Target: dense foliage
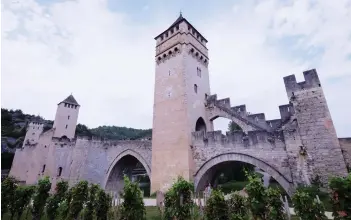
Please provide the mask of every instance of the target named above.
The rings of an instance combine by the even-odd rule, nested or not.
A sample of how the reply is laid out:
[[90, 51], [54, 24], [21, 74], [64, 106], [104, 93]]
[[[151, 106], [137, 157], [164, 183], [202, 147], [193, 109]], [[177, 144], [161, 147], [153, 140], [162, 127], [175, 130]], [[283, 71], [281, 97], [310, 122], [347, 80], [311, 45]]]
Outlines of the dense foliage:
[[302, 220], [322, 220], [327, 219], [324, 213], [325, 211], [323, 205], [318, 201], [317, 200], [315, 196], [310, 193], [310, 191], [306, 190], [303, 188], [298, 188], [294, 195], [293, 194], [292, 200], [295, 212], [301, 219]]
[[166, 192], [165, 197], [165, 218], [167, 219], [174, 218], [180, 220], [186, 220], [191, 218], [191, 213], [194, 206], [194, 203], [192, 199], [192, 193], [194, 189], [194, 185], [183, 178], [182, 177], [178, 177], [177, 181], [173, 184], [171, 188]]
[[80, 181], [78, 184], [73, 187], [71, 197], [72, 195], [72, 199], [70, 203], [69, 208], [68, 219], [77, 219], [80, 213], [83, 208], [84, 203], [87, 201], [88, 195], [88, 182], [86, 181]]
[[15, 199], [15, 193], [17, 186], [17, 180], [11, 177], [7, 177], [1, 184], [1, 214], [2, 216], [9, 211], [9, 205], [14, 203]]
[[48, 176], [44, 178], [39, 180], [38, 183], [37, 189], [34, 195], [33, 202], [32, 213], [33, 219], [38, 220], [40, 219], [43, 213], [46, 202], [49, 196], [49, 192], [51, 188], [51, 183]]
[[99, 189], [99, 185], [95, 184], [91, 184], [88, 190], [88, 200], [86, 204], [86, 209], [84, 219], [87, 220], [92, 220], [94, 217], [96, 213], [94, 213], [94, 208], [98, 205], [97, 200], [97, 194]]
[[248, 214], [249, 215], [247, 207], [247, 202], [246, 198], [240, 195], [239, 193], [235, 192], [233, 193], [231, 193], [230, 196], [229, 200], [227, 201], [228, 207], [228, 216], [230, 220], [248, 220], [249, 218]]
[[[51, 220], [82, 219], [88, 219], [86, 212], [87, 210], [83, 208], [87, 206], [92, 209], [91, 210], [92, 215], [90, 219], [103, 220], [107, 220], [111, 205], [111, 199], [109, 195], [97, 185], [93, 185], [89, 188], [90, 194], [88, 199], [88, 186], [86, 181], [81, 181], [70, 189], [68, 191], [68, 183], [65, 181], [59, 181], [56, 186], [55, 191], [52, 195], [48, 194], [52, 184], [47, 177], [39, 180], [37, 186], [21, 186], [17, 184], [17, 180], [11, 177], [7, 177], [2, 184], [2, 217], [5, 213], [12, 220], [16, 215], [18, 220], [22, 218], [26, 210], [26, 213], [24, 219], [47, 219]], [[32, 199], [33, 205], [29, 205]]]
[[268, 209], [267, 212], [267, 217], [266, 215], [267, 220], [284, 220], [286, 219], [286, 215], [284, 210], [282, 201], [281, 200], [281, 195], [279, 190], [272, 188], [268, 188], [266, 191], [266, 196]]
[[206, 219], [217, 220], [228, 220], [228, 207], [224, 197], [224, 194], [219, 190], [213, 190], [211, 194], [206, 203], [205, 213]]
[[261, 179], [254, 173], [247, 173], [247, 175], [249, 182], [246, 186], [246, 191], [248, 194], [248, 201], [249, 207], [254, 218], [265, 219], [266, 213], [267, 213], [266, 200], [267, 199], [266, 194], [265, 188], [263, 184]]
[[335, 220], [343, 220], [350, 219], [351, 217], [351, 173], [349, 173], [348, 177], [344, 178], [340, 177], [335, 177], [331, 179], [329, 185], [332, 192], [331, 193], [332, 206], [333, 214]]
[[55, 193], [55, 194], [50, 196], [48, 200], [46, 208], [47, 216], [52, 220], [56, 218], [58, 214], [57, 215], [57, 210], [60, 204], [65, 198], [68, 188], [68, 182], [66, 181], [60, 181], [56, 184]]
[[142, 192], [138, 186], [138, 183], [135, 183], [131, 182], [127, 176], [124, 176], [124, 187], [121, 197], [122, 195], [123, 201], [124, 200], [120, 208], [120, 220], [141, 220], [146, 219], [146, 213], [143, 200]]
[[111, 204], [112, 201], [110, 196], [103, 191], [102, 189], [98, 188], [96, 198], [96, 202], [95, 211], [97, 219], [98, 220], [107, 220], [109, 211]]

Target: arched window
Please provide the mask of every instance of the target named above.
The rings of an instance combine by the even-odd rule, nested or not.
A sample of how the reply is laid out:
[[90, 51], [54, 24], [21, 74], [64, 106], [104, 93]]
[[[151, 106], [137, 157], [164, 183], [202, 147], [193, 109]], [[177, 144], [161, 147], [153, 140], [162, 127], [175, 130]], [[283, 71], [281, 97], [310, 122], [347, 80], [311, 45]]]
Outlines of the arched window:
[[201, 116], [196, 122], [195, 129], [195, 131], [205, 131], [206, 133], [206, 125], [204, 120]]
[[195, 83], [194, 86], [194, 92], [197, 93], [198, 87]]
[[44, 173], [46, 166], [44, 163], [42, 170], [42, 173]]
[[60, 167], [58, 168], [58, 172], [57, 176], [60, 177], [62, 173], [62, 167]]

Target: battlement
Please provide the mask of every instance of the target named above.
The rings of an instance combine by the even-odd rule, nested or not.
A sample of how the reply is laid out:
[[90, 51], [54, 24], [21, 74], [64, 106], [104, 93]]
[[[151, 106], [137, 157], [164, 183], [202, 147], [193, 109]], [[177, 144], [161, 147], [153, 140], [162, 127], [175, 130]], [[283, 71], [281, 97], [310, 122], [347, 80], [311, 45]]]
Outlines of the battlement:
[[230, 102], [230, 98], [224, 98], [226, 99], [221, 99], [216, 101], [216, 104], [220, 105], [224, 107], [231, 108]]
[[290, 75], [283, 78], [287, 93], [289, 98], [295, 94], [292, 93], [299, 91], [312, 88], [321, 87], [321, 84], [316, 70], [315, 69], [311, 69], [311, 70], [304, 71], [303, 73], [305, 81], [301, 82], [297, 82], [296, 79], [295, 75]]
[[[247, 112], [246, 105], [230, 106], [230, 99], [228, 98], [217, 100], [217, 95], [215, 94], [207, 97], [207, 107], [213, 107], [215, 106], [223, 112], [221, 113], [215, 113], [215, 115], [212, 115], [212, 120], [218, 117], [225, 117], [229, 119], [234, 118], [232, 117], [236, 118], [243, 123], [237, 125], [240, 126], [250, 125], [256, 128], [253, 130], [265, 130], [269, 132], [272, 132], [280, 128], [291, 116], [295, 114], [295, 111], [292, 103], [288, 104], [279, 106], [279, 109], [281, 117], [280, 119], [266, 120], [264, 113], [259, 113], [251, 114]], [[210, 112], [214, 108], [209, 108]]]
[[43, 129], [44, 125], [42, 122], [38, 121], [33, 121], [28, 124], [28, 129], [41, 130]]
[[283, 120], [285, 120], [295, 114], [294, 106], [291, 104], [288, 104], [284, 105], [280, 105], [279, 108], [280, 113], [282, 121]]
[[234, 145], [238, 147], [252, 147], [256, 146], [275, 147], [275, 143], [277, 139], [282, 140], [281, 134], [277, 133], [272, 134], [266, 131], [258, 130], [252, 131], [248, 131], [248, 134], [246, 134], [242, 131], [228, 132], [224, 136], [220, 130], [218, 131], [214, 131], [208, 132], [200, 131], [192, 132], [192, 140], [194, 145], [199, 144], [205, 144], [205, 146], [209, 144], [219, 143], [223, 145]]
[[231, 106], [231, 110], [242, 116], [246, 116], [247, 114], [246, 109], [246, 105], [240, 105], [232, 107]]

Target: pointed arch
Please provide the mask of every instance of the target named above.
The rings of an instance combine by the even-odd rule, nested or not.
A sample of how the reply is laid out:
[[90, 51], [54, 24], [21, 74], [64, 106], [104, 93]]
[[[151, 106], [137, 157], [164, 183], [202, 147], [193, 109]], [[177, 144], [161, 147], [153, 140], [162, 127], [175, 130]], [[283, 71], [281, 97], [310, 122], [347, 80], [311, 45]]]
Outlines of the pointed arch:
[[293, 184], [281, 173], [273, 167], [267, 163], [261, 160], [249, 155], [240, 153], [224, 153], [226, 154], [221, 154], [210, 159], [197, 170], [194, 176], [194, 180], [195, 190], [198, 191], [200, 190], [199, 187], [202, 187], [205, 183], [206, 176], [209, 170], [219, 164], [230, 161], [238, 161], [254, 165], [255, 166], [264, 171], [270, 175], [283, 187], [287, 194], [291, 196], [294, 190]]
[[106, 188], [106, 186], [112, 171], [115, 166], [120, 160], [126, 156], [132, 156], [135, 158], [142, 164], [146, 171], [149, 177], [151, 177], [151, 170], [149, 165], [147, 162], [140, 154], [133, 150], [128, 149], [122, 152], [118, 155], [116, 157], [112, 162], [106, 172], [105, 178], [103, 183], [103, 187]]
[[206, 133], [207, 129], [206, 124], [203, 118], [201, 117], [199, 117], [196, 122], [195, 127], [195, 131], [205, 131]]

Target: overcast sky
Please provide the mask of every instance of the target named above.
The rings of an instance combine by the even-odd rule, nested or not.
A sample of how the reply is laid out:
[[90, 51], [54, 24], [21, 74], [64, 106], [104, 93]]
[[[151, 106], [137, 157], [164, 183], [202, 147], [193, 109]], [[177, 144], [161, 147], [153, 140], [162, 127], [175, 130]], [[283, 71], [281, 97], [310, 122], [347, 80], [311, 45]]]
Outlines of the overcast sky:
[[299, 82], [303, 80], [302, 71], [315, 67], [320, 77], [339, 138], [351, 136], [351, 0], [234, 0], [230, 1], [194, 0], [163, 1], [157, 0], [84, 0], [78, 1], [66, 0], [2, 0], [1, 53], [1, 106], [5, 108], [22, 109], [25, 113], [38, 114], [47, 119], [54, 119], [56, 104], [72, 93], [81, 107], [78, 121], [92, 128], [101, 125], [113, 125], [140, 128], [150, 128], [152, 124], [155, 43], [154, 38], [176, 20], [181, 9], [183, 15], [207, 38], [209, 47], [211, 92], [221, 98], [230, 97], [232, 105], [246, 104], [249, 112], [254, 113], [264, 112], [267, 119], [280, 118], [278, 106], [288, 102], [283, 81], [284, 76], [295, 74]]

